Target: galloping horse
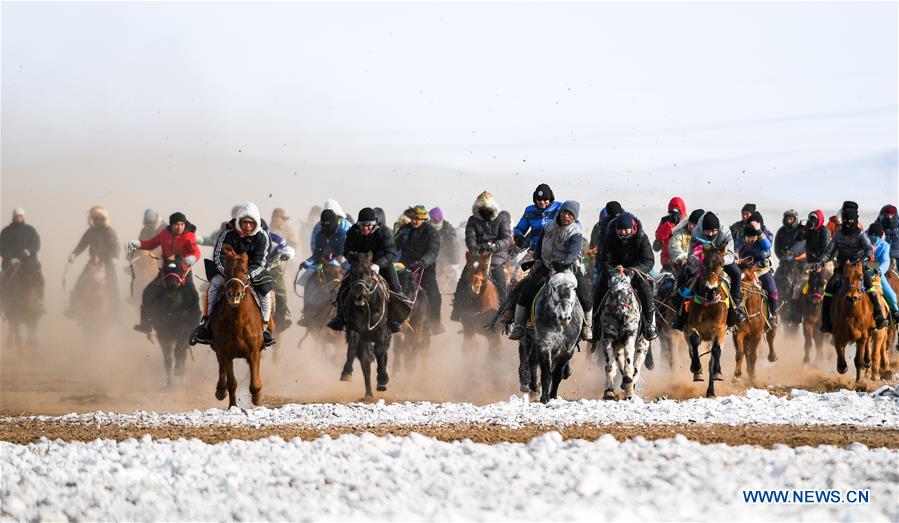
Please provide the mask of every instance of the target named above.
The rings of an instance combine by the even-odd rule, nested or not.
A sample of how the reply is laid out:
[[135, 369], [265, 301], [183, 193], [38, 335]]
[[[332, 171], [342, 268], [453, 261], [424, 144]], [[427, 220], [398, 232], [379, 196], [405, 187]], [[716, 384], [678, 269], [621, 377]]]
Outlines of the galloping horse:
[[799, 306], [801, 313], [803, 334], [805, 339], [803, 363], [810, 363], [810, 352], [814, 342], [816, 349], [816, 361], [820, 361], [823, 356], [824, 334], [820, 330], [824, 289], [826, 285], [826, 279], [823, 268], [810, 271], [808, 281], [800, 299]]
[[346, 277], [350, 279], [346, 292], [337, 298], [342, 300], [346, 323], [347, 357], [342, 374], [341, 379], [347, 381], [352, 372], [353, 361], [358, 357], [362, 370], [365, 387], [365, 401], [373, 398], [371, 386], [371, 361], [377, 361], [377, 391], [386, 391], [389, 380], [387, 363], [391, 337], [391, 333], [388, 324], [390, 294], [386, 282], [379, 276], [374, 275], [369, 269], [372, 261], [372, 252], [366, 253], [352, 253], [348, 258], [350, 269]]
[[92, 256], [80, 275], [71, 294], [69, 306], [65, 314], [78, 321], [85, 335], [91, 336], [106, 332], [111, 325], [110, 319], [117, 311], [113, 310], [109, 287], [107, 271], [107, 265], [96, 256]]
[[[865, 353], [870, 360], [868, 367], [868, 375], [873, 382], [882, 379], [891, 379], [892, 373], [890, 366], [889, 342], [896, 329], [895, 323], [891, 323], [879, 329], [875, 327], [870, 330]], [[881, 274], [875, 274], [872, 278], [872, 285], [878, 297], [878, 301], [884, 312], [885, 316], [889, 317], [889, 308], [883, 296], [881, 284]]]
[[[260, 405], [262, 384], [260, 376], [261, 353], [264, 348], [261, 310], [253, 296], [247, 296], [253, 291], [248, 276], [248, 257], [246, 253], [236, 254], [230, 245], [225, 244], [222, 249], [224, 256], [225, 282], [222, 302], [213, 311], [210, 321], [213, 338], [211, 345], [216, 354], [219, 365], [219, 378], [216, 386], [215, 397], [219, 400], [224, 400], [226, 384], [229, 401], [229, 408], [236, 405], [236, 393], [237, 381], [234, 374], [233, 363], [234, 358], [242, 358], [246, 360], [250, 369], [250, 389], [253, 405]], [[270, 320], [270, 329], [275, 328]]]
[[856, 382], [857, 388], [863, 380], [865, 368], [870, 362], [870, 355], [866, 353], [867, 340], [871, 331], [875, 326], [872, 305], [865, 293], [863, 286], [863, 276], [864, 266], [862, 262], [851, 263], [847, 261], [843, 266], [842, 277], [842, 289], [834, 296], [830, 311], [833, 330], [834, 342], [837, 355], [837, 371], [841, 374], [847, 373], [848, 367], [845, 356], [846, 345], [854, 342], [856, 346], [856, 352], [854, 360], [856, 371]]
[[709, 362], [709, 382], [706, 397], [715, 397], [714, 382], [723, 380], [720, 363], [721, 347], [726, 335], [729, 296], [724, 279], [723, 262], [727, 247], [717, 248], [709, 244], [703, 246], [701, 272], [698, 282], [694, 287], [695, 298], [689, 303], [688, 316], [684, 335], [689, 347], [691, 363], [690, 368], [694, 381], [703, 381], [699, 350], [700, 342], [711, 342], [711, 356]]
[[756, 385], [755, 376], [755, 368], [758, 347], [764, 334], [769, 350], [767, 358], [769, 362], [775, 362], [778, 358], [774, 348], [775, 328], [767, 323], [768, 307], [767, 297], [757, 277], [770, 268], [759, 269], [752, 267], [743, 270], [741, 283], [744, 296], [744, 304], [748, 318], [741, 324], [734, 327], [732, 333], [733, 342], [735, 347], [735, 368], [733, 382], [738, 382], [742, 376], [742, 369], [744, 354], [747, 361], [748, 381], [751, 386]]
[[406, 369], [411, 370], [415, 367], [418, 359], [422, 353], [428, 350], [431, 340], [430, 319], [430, 303], [426, 294], [421, 290], [422, 268], [415, 271], [404, 269], [399, 271], [399, 277], [402, 288], [405, 295], [414, 297], [412, 309], [408, 319], [405, 323], [403, 332], [396, 334], [394, 368], [399, 368], [401, 363]]
[[621, 385], [627, 399], [632, 399], [636, 383], [645, 360], [649, 343], [642, 335], [641, 328], [642, 309], [638, 298], [631, 284], [632, 270], [617, 266], [609, 274], [609, 289], [599, 313], [602, 329], [602, 337], [599, 342], [603, 349], [600, 354], [604, 356], [605, 363], [606, 383], [604, 399], [616, 399], [614, 388], [616, 365], [622, 376]]
[[25, 257], [19, 264], [10, 265], [0, 273], [0, 295], [2, 295], [2, 313], [7, 322], [7, 334], [5, 344], [21, 350], [26, 346], [22, 336], [21, 327], [26, 326], [28, 334], [28, 345], [34, 346], [36, 342], [36, 332], [37, 322], [42, 314], [40, 290], [41, 270], [40, 263], [34, 255]]
[[322, 344], [335, 343], [339, 336], [338, 332], [324, 327], [331, 315], [330, 311], [337, 298], [337, 294], [344, 272], [342, 265], [335, 260], [313, 267], [314, 273], [305, 288], [303, 293], [304, 309], [308, 314], [304, 316], [306, 332], [296, 346], [300, 348], [307, 337], [311, 336]]
[[545, 403], [557, 397], [559, 383], [566, 378], [566, 370], [570, 371], [569, 362], [579, 343], [584, 313], [576, 296], [577, 281], [573, 273], [567, 270], [551, 274], [546, 285], [536, 299], [534, 311], [535, 319], [533, 357], [539, 363], [541, 382], [541, 402]]
[[461, 322], [463, 326], [463, 349], [476, 347], [475, 334], [481, 334], [488, 338], [489, 346], [495, 349], [500, 347], [499, 333], [487, 331], [485, 327], [491, 318], [495, 316], [500, 304], [499, 294], [494, 282], [489, 278], [492, 254], [488, 252], [478, 254], [466, 251], [466, 266], [463, 272], [467, 277], [466, 284], [462, 287], [461, 295], [456, 297], [459, 302]]
[[172, 386], [172, 372], [177, 376], [183, 375], [185, 361], [189, 348], [188, 339], [201, 314], [198, 294], [192, 285], [186, 285], [187, 278], [193, 278], [190, 269], [184, 270], [180, 257], [168, 257], [161, 268], [163, 284], [165, 290], [161, 303], [155, 305], [156, 312], [150, 316], [150, 322], [156, 333], [163, 355], [163, 362], [166, 375], [166, 387]]
[[661, 351], [668, 363], [669, 370], [673, 370], [675, 355], [679, 342], [679, 336], [680, 332], [670, 327], [677, 313], [674, 303], [674, 299], [676, 292], [676, 278], [673, 273], [663, 272], [653, 279], [654, 293], [654, 299], [657, 306], [657, 323], [659, 331], [659, 341], [662, 347]]

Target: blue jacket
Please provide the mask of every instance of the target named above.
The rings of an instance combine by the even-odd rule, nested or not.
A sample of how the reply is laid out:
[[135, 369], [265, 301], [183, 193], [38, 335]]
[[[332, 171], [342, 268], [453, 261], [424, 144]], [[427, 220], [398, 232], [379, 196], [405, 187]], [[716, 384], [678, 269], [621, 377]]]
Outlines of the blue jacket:
[[347, 231], [339, 227], [334, 233], [328, 236], [318, 228], [312, 238], [312, 255], [306, 260], [311, 265], [325, 262], [343, 255]]
[[[344, 240], [347, 233], [352, 225], [346, 218], [340, 217], [338, 222], [337, 231], [338, 233], [342, 233]], [[321, 228], [320, 223], [316, 223], [311, 234], [310, 241], [311, 250], [314, 254], [316, 251], [316, 239], [318, 236]], [[342, 248], [336, 253], [342, 254]]]
[[872, 238], [872, 245], [874, 248], [874, 259], [873, 268], [876, 268], [882, 277], [889, 269], [891, 259], [890, 250], [891, 252], [891, 247], [890, 243], [880, 238]]
[[743, 246], [739, 249], [740, 258], [752, 257], [754, 261], [752, 266], [759, 267], [765, 267], [771, 255], [773, 243], [772, 239], [773, 235], [767, 228], [763, 228], [762, 233], [755, 242], [750, 245], [744, 242]]
[[555, 217], [562, 204], [559, 200], [553, 202], [543, 210], [539, 209], [533, 204], [526, 207], [522, 216], [513, 230], [513, 236], [517, 242], [522, 241], [518, 239], [527, 237], [529, 230], [530, 234], [529, 248], [536, 249], [539, 238], [544, 226], [552, 221]]

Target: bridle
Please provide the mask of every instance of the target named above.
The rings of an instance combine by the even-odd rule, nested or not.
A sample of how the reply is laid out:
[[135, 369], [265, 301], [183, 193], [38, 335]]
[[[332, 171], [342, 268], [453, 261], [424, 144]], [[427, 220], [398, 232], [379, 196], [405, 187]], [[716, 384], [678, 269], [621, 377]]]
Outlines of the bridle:
[[369, 297], [376, 293], [378, 289], [384, 286], [381, 280], [372, 277], [367, 281], [363, 276], [350, 283], [347, 295], [351, 294], [352, 289], [359, 287], [363, 288], [362, 301], [367, 305], [366, 310], [368, 315], [367, 324], [367, 330], [370, 332], [379, 326], [386, 317], [387, 309], [387, 298], [388, 294], [386, 291], [382, 293], [381, 313], [379, 318], [373, 324], [371, 321], [371, 301]]

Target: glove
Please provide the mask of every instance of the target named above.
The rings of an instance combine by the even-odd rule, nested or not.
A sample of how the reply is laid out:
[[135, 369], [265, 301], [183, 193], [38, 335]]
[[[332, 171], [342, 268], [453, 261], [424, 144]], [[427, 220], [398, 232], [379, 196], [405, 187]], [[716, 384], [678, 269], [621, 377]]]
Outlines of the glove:
[[302, 267], [307, 270], [311, 270], [315, 265], [313, 261], [307, 259], [302, 263]]
[[520, 249], [524, 249], [527, 245], [526, 238], [525, 240], [524, 236], [516, 235], [514, 239], [514, 244]]
[[552, 264], [552, 268], [554, 272], [558, 273], [559, 272], [563, 272], [571, 267], [569, 265], [558, 262], [553, 262]]
[[70, 264], [74, 262], [76, 258], [76, 254], [75, 253], [71, 253], [68, 259], [68, 263]]
[[280, 260], [287, 261], [293, 258], [295, 254], [295, 252], [293, 248], [289, 246], [285, 246], [281, 251], [280, 256]]
[[816, 272], [820, 271], [823, 267], [823, 264], [819, 262], [818, 262], [811, 264], [811, 270]]
[[31, 252], [27, 249], [23, 249], [23, 253], [25, 257], [29, 257], [31, 256]]
[[492, 242], [488, 242], [484, 244], [483, 243], [482, 250], [484, 251], [491, 252], [491, 253], [496, 251], [496, 244]]
[[371, 264], [370, 269], [371, 272], [376, 274], [379, 273], [380, 269], [380, 267], [376, 264]]
[[128, 242], [128, 248], [132, 250], [140, 249], [141, 243], [139, 240], [132, 240]]
[[197, 260], [196, 256], [192, 255], [185, 257], [183, 261], [187, 266], [191, 266], [195, 264]]
[[16, 265], [22, 262], [17, 258], [13, 258], [10, 260], [10, 264], [12, 265]]

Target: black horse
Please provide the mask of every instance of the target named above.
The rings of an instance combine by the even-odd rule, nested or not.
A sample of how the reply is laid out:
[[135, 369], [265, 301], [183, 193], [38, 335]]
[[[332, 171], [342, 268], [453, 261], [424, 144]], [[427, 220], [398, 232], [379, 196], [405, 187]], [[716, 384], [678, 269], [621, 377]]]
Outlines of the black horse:
[[41, 302], [44, 283], [40, 263], [35, 256], [31, 255], [16, 264], [11, 264], [0, 273], [0, 304], [3, 316], [7, 322], [7, 330], [5, 344], [10, 347], [15, 347], [20, 351], [27, 345], [21, 334], [21, 327], [25, 326], [28, 333], [27, 344], [33, 348], [36, 343], [36, 329], [38, 320], [43, 313]]
[[156, 333], [163, 354], [167, 388], [171, 386], [173, 370], [176, 377], [183, 375], [190, 335], [200, 316], [199, 296], [192, 282], [192, 274], [189, 268], [185, 268], [180, 258], [171, 257], [166, 259], [160, 272], [164, 291], [159, 295], [158, 303], [150, 304], [150, 323]]

